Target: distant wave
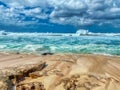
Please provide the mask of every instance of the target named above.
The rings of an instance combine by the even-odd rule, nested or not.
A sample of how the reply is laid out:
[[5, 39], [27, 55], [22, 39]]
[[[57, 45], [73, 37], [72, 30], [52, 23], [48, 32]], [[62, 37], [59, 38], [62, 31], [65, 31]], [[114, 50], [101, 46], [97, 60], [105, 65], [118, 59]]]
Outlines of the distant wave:
[[87, 30], [83, 30], [81, 29], [79, 30], [75, 33], [43, 33], [33, 32], [35, 33], [27, 32], [18, 32], [20, 33], [16, 32], [6, 32], [5, 30], [1, 30], [0, 33], [0, 35], [20, 35], [18, 36], [25, 35], [29, 36], [33, 35], [34, 37], [34, 35], [47, 36], [120, 36], [120, 33], [96, 33], [90, 32]]
[[89, 32], [89, 30], [80, 29], [78, 30], [77, 30], [76, 34], [79, 36], [83, 35], [96, 36], [120, 36], [120, 33], [97, 33]]

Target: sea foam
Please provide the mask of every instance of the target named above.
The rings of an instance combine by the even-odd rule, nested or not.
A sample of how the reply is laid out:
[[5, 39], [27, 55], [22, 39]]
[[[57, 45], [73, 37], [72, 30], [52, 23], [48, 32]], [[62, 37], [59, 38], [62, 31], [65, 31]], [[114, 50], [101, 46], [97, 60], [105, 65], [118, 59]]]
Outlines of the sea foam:
[[[66, 33], [16, 33], [10, 32], [0, 31], [0, 51], [3, 52], [12, 52], [29, 53], [39, 54], [46, 53], [73, 53], [90, 54], [98, 54], [115, 55], [120, 55], [120, 37], [118, 33], [116, 34], [112, 33], [108, 34], [100, 33], [94, 33], [86, 31], [82, 32], [72, 33], [64, 34]], [[79, 33], [81, 34], [78, 34]]]

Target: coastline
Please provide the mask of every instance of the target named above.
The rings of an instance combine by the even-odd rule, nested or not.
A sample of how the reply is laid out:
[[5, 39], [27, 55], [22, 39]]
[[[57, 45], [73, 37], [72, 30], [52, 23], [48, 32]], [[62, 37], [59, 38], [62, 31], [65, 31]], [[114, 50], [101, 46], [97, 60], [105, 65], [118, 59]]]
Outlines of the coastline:
[[[120, 57], [112, 56], [99, 55], [89, 54], [60, 54], [46, 55], [18, 54], [6, 54], [0, 53], [0, 73], [1, 78], [0, 83], [0, 90], [7, 90], [8, 87], [12, 82], [12, 86], [17, 86], [15, 87], [10, 87], [13, 88], [17, 88], [17, 90], [22, 90], [23, 86], [25, 88], [31, 88], [33, 84], [36, 88], [41, 87], [41, 90], [76, 90], [74, 89], [81, 90], [119, 90], [120, 86]], [[27, 73], [29, 75], [25, 75], [27, 71], [31, 71]], [[7, 80], [11, 81], [10, 82], [10, 83], [6, 83]], [[22, 79], [21, 81], [19, 77], [19, 75]], [[11, 79], [10, 76], [14, 76]], [[1, 77], [5, 77], [4, 79]], [[18, 72], [21, 71], [21, 73]]]

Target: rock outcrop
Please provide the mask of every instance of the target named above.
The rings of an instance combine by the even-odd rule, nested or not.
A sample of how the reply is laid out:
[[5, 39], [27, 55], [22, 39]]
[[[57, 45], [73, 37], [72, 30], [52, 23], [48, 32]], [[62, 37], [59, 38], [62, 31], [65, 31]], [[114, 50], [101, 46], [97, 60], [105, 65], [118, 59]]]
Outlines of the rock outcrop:
[[[7, 68], [3, 70], [2, 69], [0, 75], [1, 75], [0, 79], [1, 83], [0, 81], [0, 87], [1, 89], [0, 90], [11, 90], [15, 87], [16, 87], [20, 86], [16, 84], [18, 84], [22, 81], [24, 81], [26, 77], [27, 77], [31, 76], [29, 74], [37, 71], [41, 71], [44, 67], [45, 69], [46, 63], [45, 62], [41, 62], [37, 64], [25, 65], [11, 68], [13, 67], [10, 68]], [[25, 90], [23, 89], [17, 89], [20, 90]], [[24, 87], [23, 85], [21, 88]]]
[[[5, 68], [0, 70], [0, 90], [119, 90], [120, 88], [120, 58], [118, 57], [112, 57], [97, 55], [98, 56], [92, 55], [79, 55], [75, 54], [77, 55], [52, 55], [40, 56], [36, 58], [41, 60], [35, 60], [38, 62], [35, 64], [31, 64], [21, 65], [14, 67]], [[24, 61], [24, 57], [22, 57], [23, 59]], [[32, 59], [33, 60], [35, 57], [32, 58]]]

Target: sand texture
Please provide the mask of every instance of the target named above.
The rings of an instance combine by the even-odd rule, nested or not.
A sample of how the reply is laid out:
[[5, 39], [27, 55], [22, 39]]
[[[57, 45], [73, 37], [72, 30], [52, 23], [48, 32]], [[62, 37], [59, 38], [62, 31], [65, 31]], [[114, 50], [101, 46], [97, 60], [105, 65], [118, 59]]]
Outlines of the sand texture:
[[107, 56], [99, 55], [87, 55], [73, 54], [69, 54], [49, 55], [43, 55], [37, 56], [33, 55], [11, 54], [0, 54], [0, 90], [120, 90], [120, 57]]

